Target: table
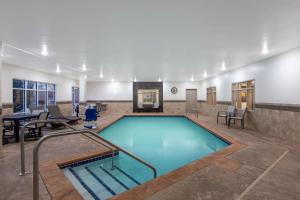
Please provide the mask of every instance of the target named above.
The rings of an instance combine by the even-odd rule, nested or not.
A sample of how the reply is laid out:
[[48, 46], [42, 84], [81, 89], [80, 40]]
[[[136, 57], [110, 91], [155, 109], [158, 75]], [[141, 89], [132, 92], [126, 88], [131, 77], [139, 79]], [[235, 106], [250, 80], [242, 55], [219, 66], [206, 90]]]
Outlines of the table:
[[19, 142], [19, 133], [20, 121], [30, 119], [34, 119], [38, 118], [39, 115], [37, 114], [16, 114], [12, 115], [6, 115], [2, 116], [2, 120], [3, 122], [6, 121], [13, 121], [14, 123], [14, 132], [15, 142]]

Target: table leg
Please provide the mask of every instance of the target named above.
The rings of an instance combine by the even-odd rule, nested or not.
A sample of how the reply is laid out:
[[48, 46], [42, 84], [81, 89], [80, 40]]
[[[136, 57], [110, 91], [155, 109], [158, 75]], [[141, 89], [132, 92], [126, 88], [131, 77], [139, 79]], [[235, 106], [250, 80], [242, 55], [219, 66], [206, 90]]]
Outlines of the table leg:
[[14, 121], [14, 132], [15, 142], [18, 143], [19, 141], [19, 127], [20, 125], [19, 120], [15, 120], [17, 121]]

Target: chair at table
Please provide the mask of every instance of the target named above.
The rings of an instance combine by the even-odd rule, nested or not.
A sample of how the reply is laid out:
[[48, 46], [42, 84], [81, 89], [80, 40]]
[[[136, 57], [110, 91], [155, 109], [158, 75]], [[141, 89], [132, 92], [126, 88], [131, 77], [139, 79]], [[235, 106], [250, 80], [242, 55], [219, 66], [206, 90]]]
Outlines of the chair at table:
[[234, 122], [234, 124], [236, 120], [240, 120], [241, 122], [241, 128], [244, 129], [244, 126], [245, 116], [247, 112], [247, 108], [244, 109], [240, 111], [242, 112], [240, 112], [235, 114], [235, 116], [230, 116], [228, 119], [228, 127], [230, 127], [230, 123], [233, 118]]
[[5, 122], [4, 120], [3, 124], [3, 128], [2, 141], [3, 146], [4, 144], [8, 144], [9, 143], [9, 139], [13, 139], [14, 137], [14, 133], [13, 129], [14, 125], [13, 122]]
[[44, 106], [30, 106], [29, 109], [30, 109], [30, 113], [33, 114], [40, 114], [41, 112], [45, 112]]
[[217, 124], [219, 121], [220, 116], [221, 118], [225, 118], [225, 124], [227, 124], [228, 119], [230, 116], [234, 116], [236, 112], [236, 110], [235, 106], [228, 106], [227, 111], [219, 111], [217, 115]]
[[[41, 122], [41, 123], [34, 124], [27, 127], [26, 127], [28, 131], [26, 135], [26, 139], [28, 138], [32, 138], [37, 139], [42, 136], [42, 131], [41, 131], [43, 127], [46, 127], [46, 123]], [[49, 113], [50, 112], [40, 112], [38, 119], [35, 121], [39, 122], [37, 121], [42, 121], [47, 120]]]

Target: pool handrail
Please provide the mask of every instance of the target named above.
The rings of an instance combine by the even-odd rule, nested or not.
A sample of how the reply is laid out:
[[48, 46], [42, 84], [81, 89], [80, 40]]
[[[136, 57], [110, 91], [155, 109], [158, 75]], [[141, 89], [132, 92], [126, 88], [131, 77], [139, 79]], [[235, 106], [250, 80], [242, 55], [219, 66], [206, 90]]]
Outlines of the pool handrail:
[[30, 125], [34, 125], [38, 123], [59, 123], [73, 130], [77, 130], [77, 129], [70, 125], [60, 120], [53, 120], [46, 119], [48, 120], [33, 121], [26, 123], [22, 128], [20, 135], [20, 146], [21, 164], [21, 173], [20, 171], [19, 176], [25, 176], [27, 174], [25, 164], [25, 151], [24, 136], [26, 128], [28, 128]]
[[[86, 136], [86, 132], [87, 133], [106, 143], [111, 146], [133, 158], [138, 161], [150, 168], [153, 172], [155, 179], [157, 176], [157, 170], [150, 164], [139, 158], [133, 154], [110, 142], [101, 137], [96, 133], [92, 131], [86, 130], [73, 130], [73, 131], [54, 133], [50, 135], [44, 136], [39, 140], [37, 142], [34, 147], [33, 152], [33, 198], [34, 200], [38, 200], [39, 198], [39, 159], [38, 155], [40, 146], [48, 139], [61, 136], [72, 135], [81, 134]], [[113, 166], [114, 149], [112, 152], [112, 164]], [[41, 122], [42, 121], [38, 122], [41, 123]]]
[[[24, 176], [29, 173], [27, 171], [26, 173], [25, 160], [25, 152], [24, 141], [24, 137], [25, 131], [28, 126], [33, 125], [39, 123], [59, 123], [71, 129], [72, 130], [80, 130], [75, 128], [69, 124], [63, 121], [56, 119], [49, 119], [47, 120], [43, 120], [33, 121], [28, 123], [23, 126], [20, 136], [20, 141], [21, 139], [20, 146], [21, 164], [21, 171], [19, 174], [19, 176]], [[96, 142], [97, 143], [102, 145], [108, 148], [112, 151], [112, 168], [114, 168], [114, 149], [109, 146], [106, 144], [97, 140], [96, 140], [88, 135], [84, 134], [82, 134], [86, 137]], [[59, 131], [55, 133], [63, 133], [67, 131], [65, 131]]]

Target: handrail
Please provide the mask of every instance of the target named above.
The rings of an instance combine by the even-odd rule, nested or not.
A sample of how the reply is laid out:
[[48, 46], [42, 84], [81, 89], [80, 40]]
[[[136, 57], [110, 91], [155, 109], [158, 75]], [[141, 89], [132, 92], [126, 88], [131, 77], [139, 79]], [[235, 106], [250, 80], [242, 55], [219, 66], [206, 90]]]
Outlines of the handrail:
[[140, 162], [148, 167], [153, 171], [154, 177], [155, 178], [157, 178], [157, 171], [154, 166], [153, 166], [142, 159], [133, 154], [126, 150], [116, 145], [105, 139], [101, 137], [96, 133], [88, 130], [83, 130], [86, 132], [91, 134], [95, 136], [106, 143], [115, 148], [131, 157], [136, 160]]
[[25, 162], [24, 138], [25, 131], [30, 125], [34, 125], [40, 123], [59, 123], [73, 130], [78, 130], [73, 127], [65, 122], [58, 120], [37, 120], [25, 124], [22, 129], [20, 135], [20, 146], [21, 164], [21, 172], [19, 174], [20, 176], [24, 176], [26, 175]]
[[39, 149], [45, 140], [55, 137], [70, 135], [81, 134], [88, 133], [109, 144], [109, 145], [114, 147], [133, 158], [152, 169], [154, 174], [154, 178], [158, 177], [157, 176], [157, 172], [155, 168], [151, 165], [139, 158], [127, 151], [104, 139], [94, 132], [86, 130], [77, 130], [79, 131], [75, 131], [60, 133], [56, 133], [42, 137], [35, 145], [33, 151], [33, 200], [38, 200], [39, 198], [39, 156], [38, 158], [39, 153]]
[[[40, 123], [59, 123], [73, 130], [79, 130], [77, 129], [63, 121], [55, 119], [51, 119], [49, 120], [38, 120], [30, 122], [24, 125], [21, 131], [20, 137], [21, 143], [20, 141], [20, 146], [21, 164], [21, 171], [19, 174], [20, 176], [24, 176], [27, 174], [25, 166], [25, 156], [24, 141], [24, 137], [25, 131], [28, 126]], [[82, 134], [86, 137], [108, 148], [112, 151], [112, 168], [114, 168], [114, 149], [107, 145], [89, 136], [90, 135]], [[62, 133], [67, 131], [58, 131], [60, 132], [55, 132], [58, 133]]]

